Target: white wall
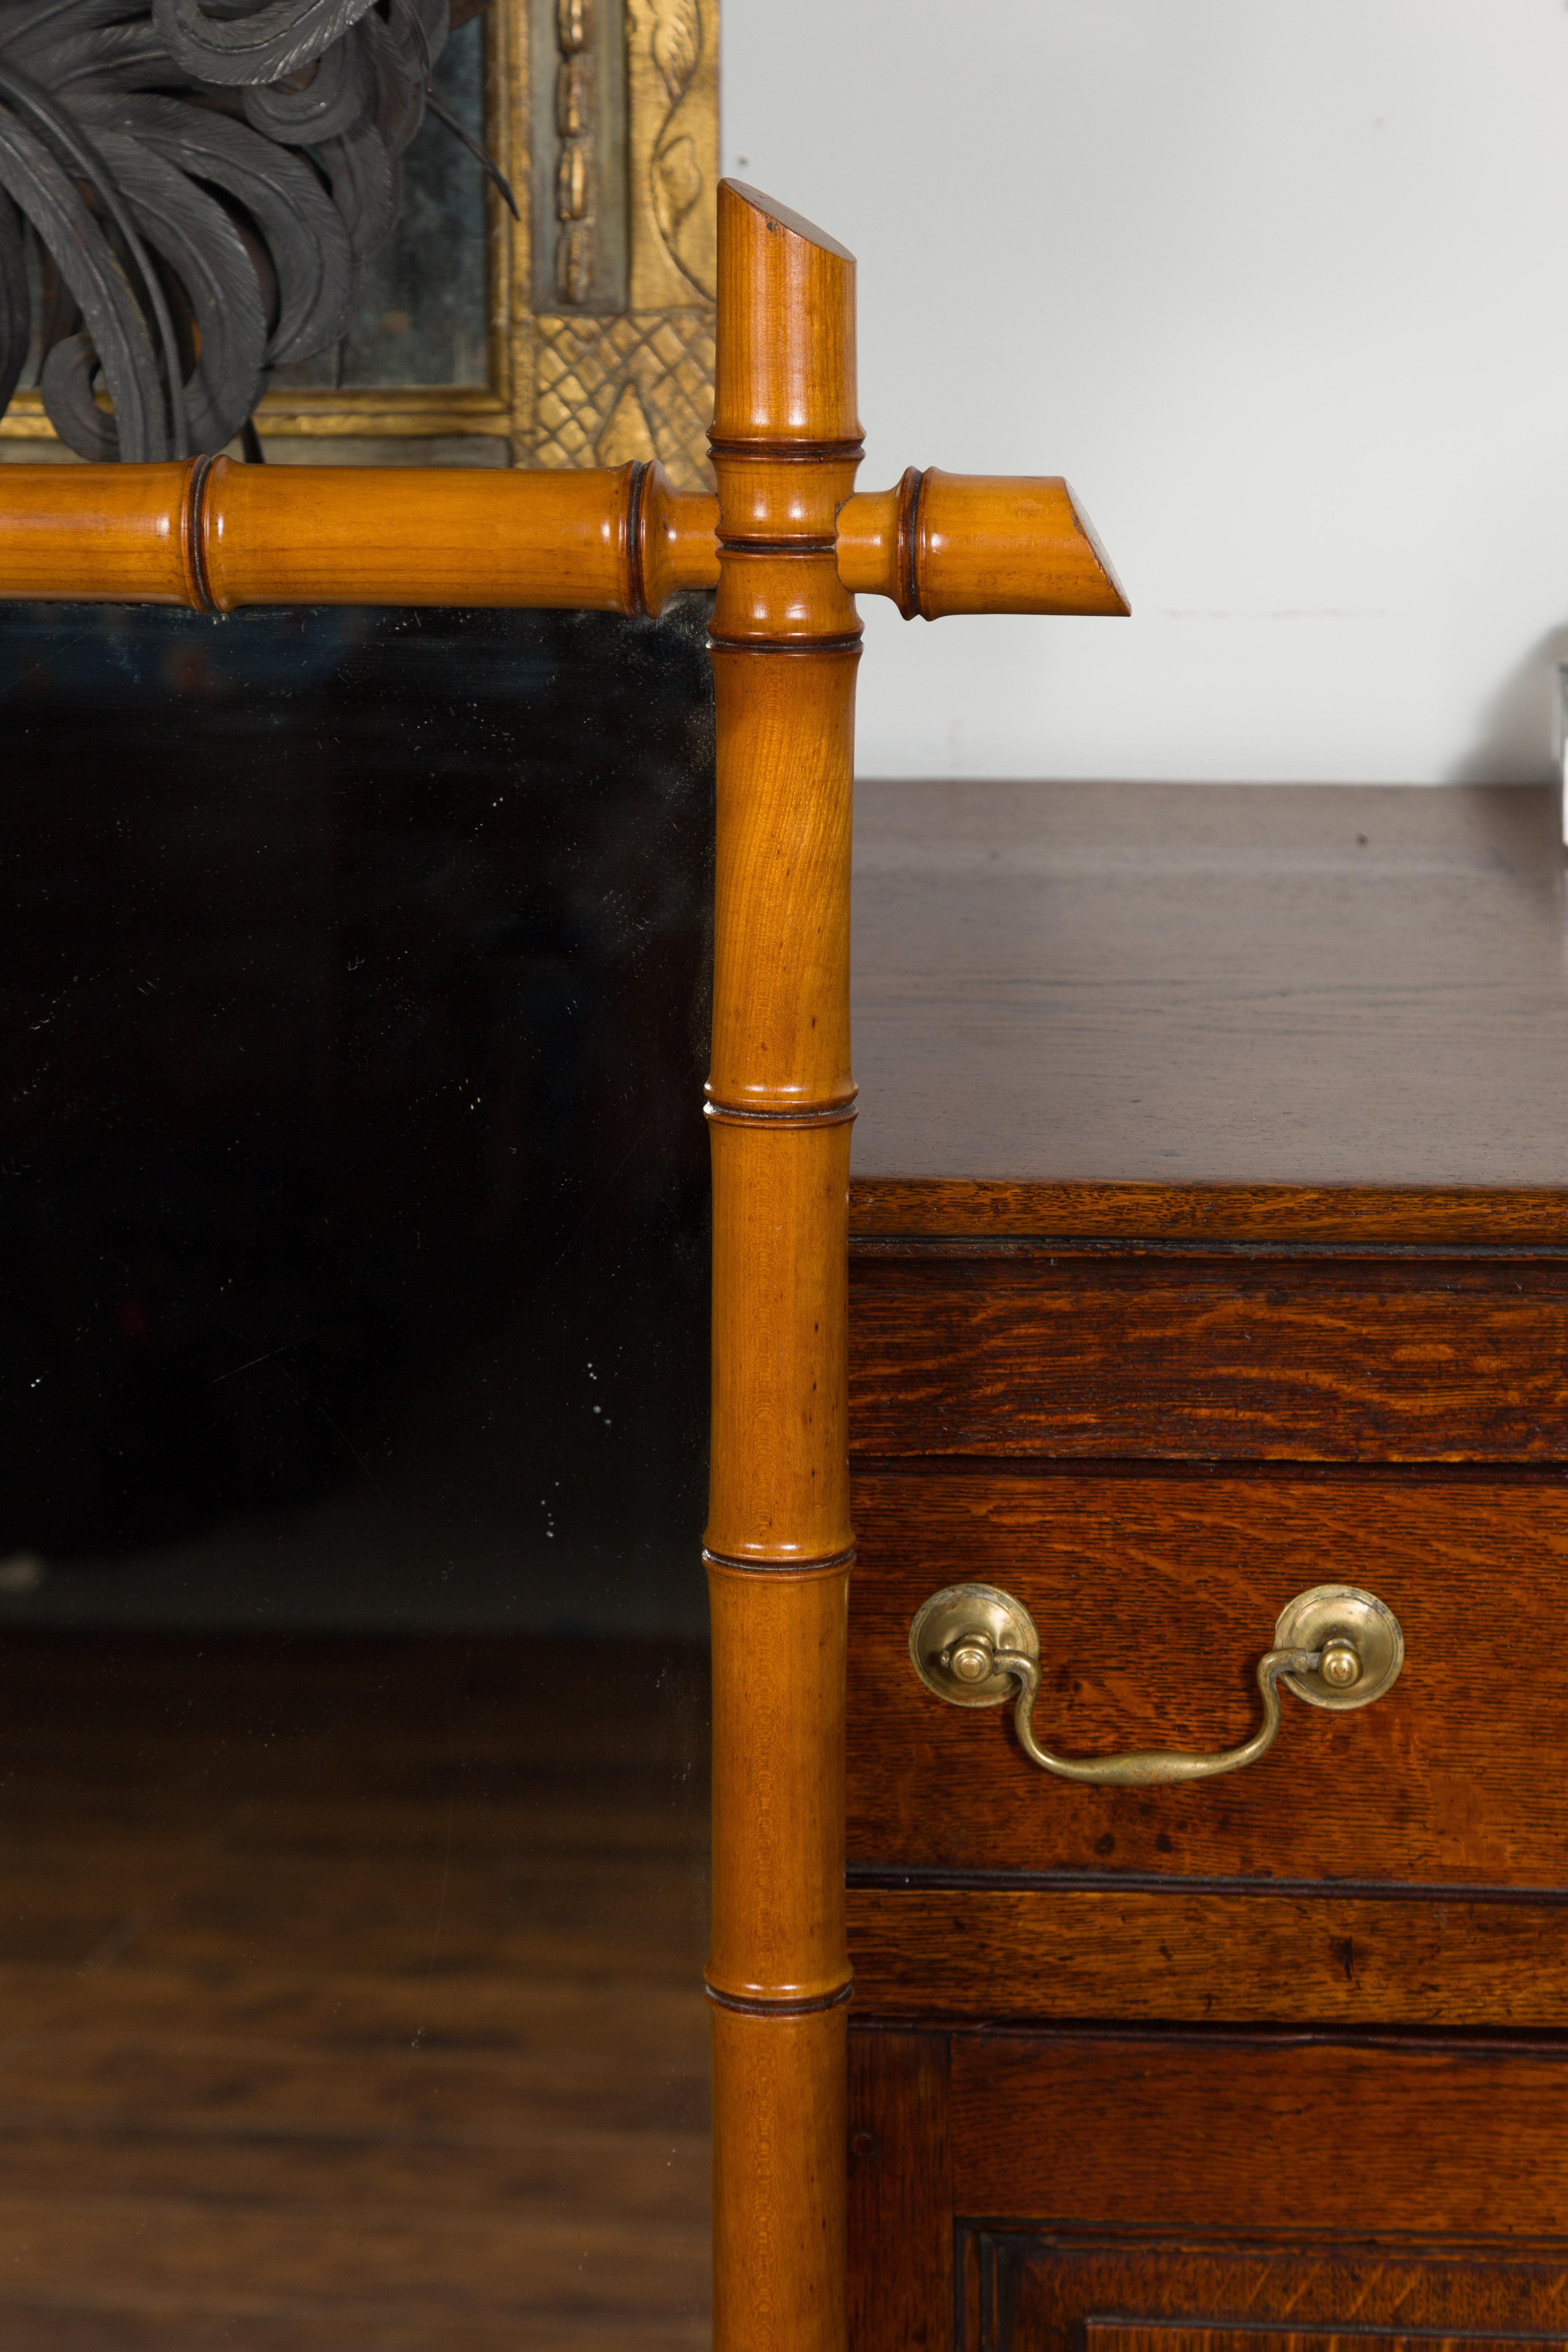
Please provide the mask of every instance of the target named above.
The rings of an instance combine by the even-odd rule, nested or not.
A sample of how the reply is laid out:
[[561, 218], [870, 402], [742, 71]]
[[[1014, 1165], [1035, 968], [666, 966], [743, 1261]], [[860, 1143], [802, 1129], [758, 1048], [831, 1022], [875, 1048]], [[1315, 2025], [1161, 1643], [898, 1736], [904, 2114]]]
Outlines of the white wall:
[[1568, 7], [1560, 0], [723, 0], [724, 165], [838, 235], [859, 256], [864, 487], [885, 487], [910, 463], [1067, 474], [1121, 571], [1135, 609], [1132, 622], [954, 619], [909, 625], [869, 598], [859, 738], [862, 773], [1426, 782], [1543, 778], [1551, 767], [1550, 670], [1568, 646]]

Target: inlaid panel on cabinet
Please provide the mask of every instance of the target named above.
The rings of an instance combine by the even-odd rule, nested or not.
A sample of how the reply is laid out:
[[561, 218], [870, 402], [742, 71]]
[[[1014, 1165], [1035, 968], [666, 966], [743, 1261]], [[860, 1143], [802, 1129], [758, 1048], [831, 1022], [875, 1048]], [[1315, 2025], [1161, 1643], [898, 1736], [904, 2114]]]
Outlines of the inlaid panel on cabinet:
[[[982, 2228], [965, 2233], [966, 2291], [958, 2344], [966, 2352], [1501, 2352], [1504, 2346], [1555, 2352], [1568, 2340], [1568, 2277], [1559, 2248], [1548, 2245], [1506, 2252], [1484, 2243], [1403, 2250], [1360, 2241], [1336, 2245], [1257, 2242], [1237, 2245], [1092, 2239]], [[856, 2352], [892, 2352], [869, 2338]]]
[[1083, 2325], [1084, 2352], [1512, 2352], [1528, 2344], [1542, 2352], [1565, 2340], [1515, 2336], [1405, 2334], [1385, 2329], [1331, 2328], [1306, 2329], [1279, 2326], [1227, 2326], [1175, 2321], [1141, 2322], [1092, 2318]]

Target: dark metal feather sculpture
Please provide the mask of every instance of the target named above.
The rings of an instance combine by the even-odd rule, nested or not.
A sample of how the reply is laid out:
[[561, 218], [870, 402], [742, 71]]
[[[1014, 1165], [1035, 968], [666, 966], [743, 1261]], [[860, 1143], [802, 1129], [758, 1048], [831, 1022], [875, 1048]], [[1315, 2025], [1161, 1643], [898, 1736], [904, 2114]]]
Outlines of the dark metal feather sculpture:
[[273, 366], [303, 359], [340, 340], [352, 319], [360, 267], [385, 238], [396, 216], [399, 160], [432, 100], [429, 76], [453, 21], [448, 0], [0, 0], [0, 413], [36, 349], [43, 405], [60, 437], [86, 458], [143, 461], [220, 449], [247, 425]]

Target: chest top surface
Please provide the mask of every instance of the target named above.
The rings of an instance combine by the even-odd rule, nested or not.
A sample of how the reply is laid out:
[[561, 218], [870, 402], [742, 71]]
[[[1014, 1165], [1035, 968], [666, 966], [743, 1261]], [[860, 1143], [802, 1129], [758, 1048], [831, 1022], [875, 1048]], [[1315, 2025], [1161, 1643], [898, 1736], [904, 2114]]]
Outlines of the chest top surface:
[[[1514, 1221], [1538, 1238], [1568, 1239], [1568, 960], [1554, 796], [1542, 788], [1265, 787], [872, 782], [857, 798], [854, 1053], [861, 1090], [854, 1154], [854, 1221], [858, 1230], [1129, 1230], [1129, 1201], [1143, 1196], [1134, 1227], [1159, 1229], [1158, 1198], [1230, 1198], [1222, 1223], [1312, 1225], [1309, 1195], [1359, 1193], [1375, 1238], [1374, 1194], [1513, 1195]], [[1468, 1216], [1452, 1199], [1439, 1223]]]

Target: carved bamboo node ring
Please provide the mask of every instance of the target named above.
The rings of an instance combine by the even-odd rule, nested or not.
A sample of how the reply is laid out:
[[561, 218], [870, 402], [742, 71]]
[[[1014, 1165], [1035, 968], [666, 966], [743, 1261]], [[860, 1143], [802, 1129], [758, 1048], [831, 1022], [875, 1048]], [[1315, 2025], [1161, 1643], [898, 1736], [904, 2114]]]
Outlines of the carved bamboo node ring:
[[762, 1125], [803, 1128], [847, 1125], [855, 1120], [858, 1106], [856, 1094], [840, 1102], [818, 1108], [743, 1106], [705, 1101], [702, 1115], [708, 1120], [738, 1125]]
[[739, 1994], [721, 1989], [705, 1977], [704, 1989], [707, 2000], [715, 2006], [731, 2012], [771, 2020], [815, 2015], [844, 2006], [851, 2000], [854, 1989], [852, 1978], [828, 1991], [813, 1996], [795, 1997], [787, 1992]]
[[821, 1576], [839, 1573], [854, 1567], [856, 1554], [853, 1547], [821, 1559], [785, 1556], [764, 1558], [756, 1556], [742, 1559], [727, 1559], [705, 1547], [702, 1555], [705, 1566], [745, 1574]]
[[783, 636], [760, 637], [755, 640], [729, 635], [710, 628], [708, 634], [710, 646], [722, 653], [746, 655], [759, 653], [781, 656], [794, 659], [820, 658], [834, 655], [849, 654], [858, 657], [860, 651], [859, 633], [839, 636], [803, 637], [797, 641]]
[[764, 459], [773, 464], [815, 464], [826, 458], [847, 458], [858, 461], [863, 457], [863, 440], [859, 436], [834, 440], [795, 440], [787, 442], [764, 439], [726, 438], [711, 433], [709, 439], [710, 451], [714, 457]]

